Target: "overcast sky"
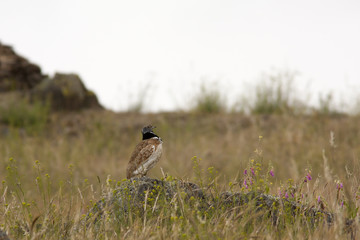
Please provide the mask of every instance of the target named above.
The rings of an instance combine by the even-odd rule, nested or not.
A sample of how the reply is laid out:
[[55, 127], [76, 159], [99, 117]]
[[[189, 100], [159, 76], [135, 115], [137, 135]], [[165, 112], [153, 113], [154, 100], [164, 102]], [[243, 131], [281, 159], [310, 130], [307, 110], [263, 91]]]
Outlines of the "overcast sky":
[[352, 101], [360, 91], [360, 59], [360, 1], [318, 0], [287, 1], [259, 0], [250, 1], [238, 0], [231, 1], [195, 0], [164, 1], [151, 0], [114, 1], [66, 0], [1, 0], [0, 27], [0, 42], [12, 45], [19, 54], [40, 65], [45, 73], [52, 74], [57, 71], [78, 73], [88, 87], [96, 92], [102, 104], [114, 110], [126, 110], [129, 104], [135, 101], [147, 86], [150, 90], [146, 93], [145, 104], [148, 110], [167, 110], [186, 107], [193, 95], [198, 91], [200, 83], [211, 85], [218, 81], [217, 87], [233, 101], [239, 95], [248, 90], [245, 86], [260, 79], [261, 74], [283, 71], [296, 71], [300, 73], [297, 83], [299, 88], [311, 91], [314, 103], [319, 93], [333, 91], [338, 100]]

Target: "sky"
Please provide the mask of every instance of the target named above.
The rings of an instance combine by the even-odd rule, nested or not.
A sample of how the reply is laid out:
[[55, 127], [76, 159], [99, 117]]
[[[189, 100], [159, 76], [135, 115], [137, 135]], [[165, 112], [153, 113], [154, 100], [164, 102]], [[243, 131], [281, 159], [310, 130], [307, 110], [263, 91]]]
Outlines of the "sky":
[[183, 0], [179, 1], [165, 0], [134, 0], [130, 1], [116, 0], [95, 1], [91, 0], [1, 0], [0, 29], [0, 41], [4, 44], [12, 45], [17, 53], [24, 56], [41, 67], [44, 73], [52, 75], [56, 72], [73, 73], [79, 74], [86, 86], [97, 94], [101, 103], [106, 107], [113, 110], [126, 110], [140, 99], [144, 99], [145, 111], [167, 111], [177, 109], [185, 109], [191, 105], [193, 97], [199, 92], [200, 85], [217, 88], [227, 97], [229, 102], [235, 102], [240, 96], [252, 91], [249, 85], [253, 86], [261, 80], [261, 76], [289, 71], [298, 73], [296, 80], [296, 86], [300, 92], [310, 92], [312, 97], [308, 101], [315, 105], [318, 96], [333, 92], [337, 101], [353, 102], [360, 94], [360, 1], [350, 0], [307, 0], [297, 1], [275, 0], [256, 0], [252, 1], [236, 0]]

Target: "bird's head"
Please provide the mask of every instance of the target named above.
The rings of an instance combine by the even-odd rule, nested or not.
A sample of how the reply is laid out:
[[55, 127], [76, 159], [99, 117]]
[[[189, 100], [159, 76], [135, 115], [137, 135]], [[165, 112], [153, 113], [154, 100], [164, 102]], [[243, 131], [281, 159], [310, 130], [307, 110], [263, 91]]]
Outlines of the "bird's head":
[[153, 133], [153, 129], [154, 129], [157, 127], [150, 125], [143, 127], [142, 132], [142, 134], [151, 133]]
[[153, 137], [158, 137], [153, 131], [154, 128], [156, 128], [155, 126], [149, 125], [144, 127], [143, 128], [142, 130], [143, 140], [152, 138]]

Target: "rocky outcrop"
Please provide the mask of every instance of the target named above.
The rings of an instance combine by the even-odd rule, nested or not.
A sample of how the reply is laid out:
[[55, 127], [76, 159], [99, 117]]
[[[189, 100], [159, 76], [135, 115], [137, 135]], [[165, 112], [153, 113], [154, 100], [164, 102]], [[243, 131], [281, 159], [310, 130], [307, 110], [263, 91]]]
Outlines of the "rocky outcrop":
[[[77, 110], [87, 108], [103, 109], [103, 108], [100, 104], [95, 93], [87, 89], [77, 74], [67, 74], [57, 73], [54, 77], [50, 78], [46, 75], [42, 74], [40, 67], [30, 62], [26, 59], [18, 55], [11, 47], [0, 43], [0, 95], [4, 95], [19, 96], [19, 98], [29, 98], [33, 101], [36, 100], [40, 100], [45, 103], [50, 103], [50, 110]], [[3, 105], [8, 103], [10, 101], [3, 101]]]
[[78, 75], [74, 74], [68, 74], [56, 73], [54, 77], [43, 81], [33, 89], [31, 91], [31, 99], [39, 99], [43, 101], [50, 101], [51, 108], [55, 110], [77, 110], [85, 108], [102, 108], [95, 94], [87, 89]]
[[[212, 209], [226, 209], [228, 213], [244, 207], [255, 213], [261, 218], [265, 218], [270, 219], [273, 224], [278, 225], [280, 216], [297, 217], [302, 218], [309, 226], [313, 227], [317, 226], [321, 223], [326, 223], [329, 227], [333, 225], [336, 217], [333, 213], [326, 211], [321, 207], [303, 205], [293, 201], [258, 192], [222, 192], [215, 196], [211, 193], [206, 193], [197, 185], [193, 183], [176, 180], [167, 181], [167, 180], [152, 179], [147, 177], [142, 177], [123, 181], [113, 189], [109, 189], [109, 192], [104, 194], [103, 198], [95, 204], [85, 219], [86, 224], [92, 223], [96, 224], [106, 214], [111, 215], [117, 218], [136, 213], [137, 214], [144, 215], [145, 203], [156, 215], [156, 211], [161, 211], [165, 206], [176, 205], [180, 206], [185, 202], [193, 208], [203, 212]], [[353, 225], [354, 220], [346, 219], [344, 229], [353, 236], [354, 232]]]
[[[169, 202], [180, 192], [185, 195], [185, 201], [192, 197], [203, 200], [204, 207], [208, 207], [205, 196], [203, 192], [198, 185], [189, 182], [185, 182], [178, 180], [168, 181], [144, 177], [139, 178], [134, 178], [122, 182], [118, 187], [107, 194], [99, 201], [95, 205], [86, 218], [89, 219], [93, 216], [95, 216], [95, 222], [101, 218], [105, 209], [115, 215], [122, 215], [132, 211], [143, 211], [143, 204], [151, 199], [158, 198], [158, 202], [164, 200]], [[161, 204], [158, 204], [159, 208], [161, 208]]]
[[41, 82], [43, 80], [44, 76], [41, 71], [40, 67], [30, 62], [26, 59], [16, 54], [12, 48], [12, 47], [4, 45], [0, 43], [0, 92], [3, 92], [15, 90], [26, 90], [31, 89]]

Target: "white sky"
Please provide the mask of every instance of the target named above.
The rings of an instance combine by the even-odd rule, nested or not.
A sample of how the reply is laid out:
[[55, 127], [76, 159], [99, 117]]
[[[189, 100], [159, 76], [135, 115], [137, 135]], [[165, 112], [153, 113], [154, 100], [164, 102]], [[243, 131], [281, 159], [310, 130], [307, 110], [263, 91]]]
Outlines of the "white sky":
[[352, 101], [360, 92], [360, 1], [306, 0], [299, 1], [273, 0], [234, 1], [192, 0], [173, 1], [169, 0], [96, 1], [84, 0], [1, 0], [0, 9], [0, 42], [14, 46], [18, 53], [41, 66], [44, 73], [52, 74], [57, 71], [78, 73], [88, 87], [96, 92], [102, 104], [109, 108], [117, 110], [126, 110], [130, 102], [134, 102], [147, 85], [150, 89], [145, 97], [147, 110], [170, 110], [179, 107], [184, 108], [198, 89], [201, 82], [212, 85], [216, 79], [222, 92], [230, 97], [230, 101], [247, 90], [244, 84], [259, 80], [262, 73], [290, 70], [295, 70], [301, 73], [298, 79], [299, 88], [311, 91], [315, 102], [319, 93], [335, 92], [338, 100]]

